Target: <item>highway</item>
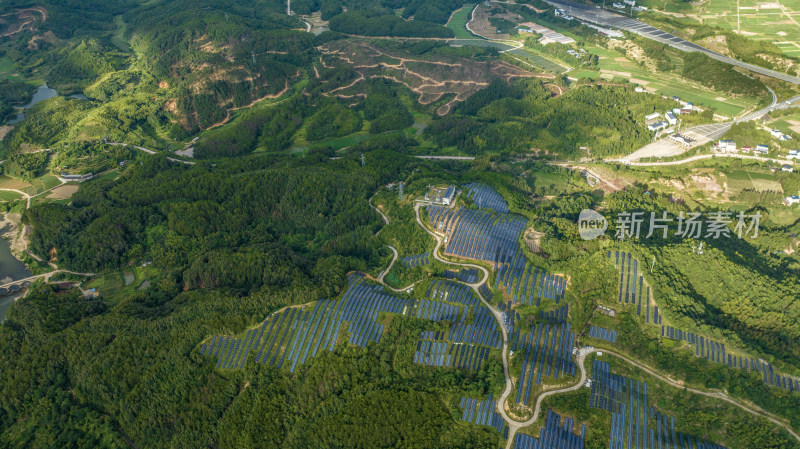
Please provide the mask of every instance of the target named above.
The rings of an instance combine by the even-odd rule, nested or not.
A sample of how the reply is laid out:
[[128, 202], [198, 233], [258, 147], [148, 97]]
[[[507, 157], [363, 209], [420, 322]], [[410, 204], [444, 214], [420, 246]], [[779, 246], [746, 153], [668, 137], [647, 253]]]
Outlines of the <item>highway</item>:
[[635, 19], [629, 18], [613, 12], [595, 7], [563, 0], [544, 0], [549, 4], [569, 11], [572, 16], [583, 21], [591, 22], [604, 27], [629, 31], [665, 44], [682, 51], [689, 52], [701, 52], [716, 60], [746, 69], [759, 74], [796, 84], [800, 84], [800, 78], [739, 61], [712, 51], [706, 48], [673, 35]]

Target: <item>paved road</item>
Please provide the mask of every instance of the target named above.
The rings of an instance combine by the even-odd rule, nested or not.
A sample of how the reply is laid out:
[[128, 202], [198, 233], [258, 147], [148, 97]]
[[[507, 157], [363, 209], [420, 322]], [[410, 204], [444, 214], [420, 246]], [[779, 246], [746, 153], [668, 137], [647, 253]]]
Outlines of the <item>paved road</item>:
[[550, 4], [571, 11], [571, 15], [579, 19], [597, 24], [601, 26], [629, 31], [668, 45], [685, 52], [702, 52], [714, 59], [767, 76], [800, 85], [800, 78], [739, 61], [712, 51], [706, 48], [678, 37], [637, 20], [595, 7], [563, 0], [544, 0]]
[[[537, 421], [541, 412], [541, 405], [544, 399], [550, 396], [557, 394], [565, 393], [578, 390], [584, 385], [588, 377], [585, 366], [585, 358], [596, 350], [580, 348], [577, 357], [577, 364], [580, 370], [581, 374], [580, 380], [576, 384], [563, 388], [545, 391], [539, 394], [535, 403], [533, 416], [529, 419], [523, 422], [514, 422], [514, 424], [509, 423], [509, 431], [506, 449], [511, 449], [513, 446], [513, 439], [519, 428], [523, 428], [531, 425]], [[498, 404], [505, 404], [509, 391], [506, 388]]]
[[[116, 146], [121, 146], [125, 147], [129, 146], [138, 150], [152, 155], [157, 154], [157, 152], [153, 150], [143, 147], [131, 144], [116, 142], [106, 142], [106, 144]], [[182, 160], [171, 157], [166, 158], [171, 161], [188, 165], [195, 165], [195, 162]]]
[[0, 284], [0, 288], [6, 288], [12, 285], [19, 284], [23, 282], [28, 281], [32, 282], [43, 277], [46, 282], [54, 275], [59, 273], [63, 273], [84, 276], [94, 276], [94, 273], [85, 273], [75, 272], [67, 270], [55, 270], [50, 272], [38, 275], [31, 276], [26, 278], [18, 279], [14, 281], [4, 284]]
[[764, 162], [773, 162], [781, 164], [793, 164], [793, 161], [782, 159], [769, 158], [735, 153], [731, 154], [725, 153], [720, 154], [707, 154], [692, 156], [688, 158], [674, 161], [652, 162], [627, 162], [627, 165], [634, 166], [662, 166], [679, 165], [705, 159], [709, 159], [717, 157], [722, 157], [743, 159], [756, 160]]

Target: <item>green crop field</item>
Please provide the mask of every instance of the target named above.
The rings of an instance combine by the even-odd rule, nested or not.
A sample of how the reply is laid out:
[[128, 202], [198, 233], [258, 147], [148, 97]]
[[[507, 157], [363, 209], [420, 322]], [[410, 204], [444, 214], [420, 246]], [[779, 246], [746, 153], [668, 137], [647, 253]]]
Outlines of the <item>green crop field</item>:
[[446, 26], [454, 32], [456, 38], [463, 39], [471, 39], [476, 37], [466, 29], [466, 24], [470, 17], [475, 4], [470, 4], [470, 5], [466, 5], [460, 9], [455, 11], [450, 18]]
[[729, 190], [733, 194], [739, 193], [743, 190], [770, 191], [781, 192], [783, 191], [780, 183], [772, 175], [768, 174], [741, 170], [737, 170], [727, 174], [727, 182]]
[[515, 49], [508, 52], [522, 58], [546, 71], [560, 74], [565, 72], [568, 69], [542, 56], [529, 49]]
[[20, 194], [15, 192], [9, 191], [4, 191], [0, 190], [0, 202], [7, 202], [14, 201], [20, 198], [21, 196]]

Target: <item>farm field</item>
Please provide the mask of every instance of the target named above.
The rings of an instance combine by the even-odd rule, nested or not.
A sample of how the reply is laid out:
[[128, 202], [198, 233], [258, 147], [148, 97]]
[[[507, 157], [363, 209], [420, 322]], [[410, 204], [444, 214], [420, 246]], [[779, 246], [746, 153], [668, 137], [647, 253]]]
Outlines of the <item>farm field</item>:
[[45, 175], [31, 181], [34, 191], [27, 193], [32, 194], [39, 193], [52, 188], [61, 184], [57, 177], [50, 175]]
[[778, 129], [784, 133], [789, 133], [800, 134], [800, 113], [796, 113], [794, 114], [777, 118], [769, 123], [768, 126], [771, 128]]
[[522, 58], [539, 67], [546, 71], [560, 74], [566, 72], [567, 68], [548, 59], [527, 48], [517, 49], [508, 52]]
[[[692, 17], [699, 19], [706, 25], [717, 26], [739, 33], [751, 39], [773, 42], [785, 53], [789, 56], [800, 56], [800, 2], [795, 0], [775, 2], [764, 2], [753, 0], [734, 1], [730, 0], [710, 0], [697, 9]], [[644, 5], [672, 12], [678, 11], [663, 4], [661, 0], [644, 1]]]
[[753, 172], [742, 170], [737, 170], [727, 174], [727, 182], [728, 188], [731, 194], [736, 194], [744, 190], [754, 190], [762, 192], [769, 191], [782, 192], [783, 190], [781, 185], [772, 175], [768, 174]]
[[476, 37], [465, 28], [466, 24], [470, 17], [472, 11], [475, 5], [473, 4], [468, 4], [453, 13], [446, 25], [449, 28], [454, 32], [456, 38], [461, 39], [473, 39]]
[[20, 194], [15, 192], [9, 191], [1, 191], [0, 189], [0, 202], [7, 202], [14, 201], [20, 198], [21, 196]]

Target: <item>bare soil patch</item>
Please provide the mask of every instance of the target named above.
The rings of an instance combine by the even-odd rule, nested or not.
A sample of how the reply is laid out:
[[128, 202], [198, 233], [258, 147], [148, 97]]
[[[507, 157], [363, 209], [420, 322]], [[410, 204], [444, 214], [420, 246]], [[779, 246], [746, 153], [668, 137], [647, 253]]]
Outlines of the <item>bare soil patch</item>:
[[47, 197], [49, 199], [54, 199], [58, 200], [63, 199], [69, 199], [72, 195], [78, 191], [79, 187], [78, 185], [63, 185], [53, 189]]

